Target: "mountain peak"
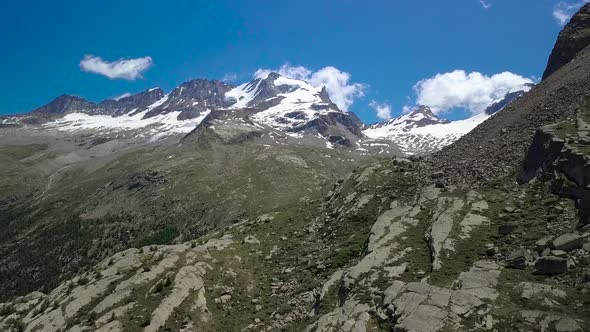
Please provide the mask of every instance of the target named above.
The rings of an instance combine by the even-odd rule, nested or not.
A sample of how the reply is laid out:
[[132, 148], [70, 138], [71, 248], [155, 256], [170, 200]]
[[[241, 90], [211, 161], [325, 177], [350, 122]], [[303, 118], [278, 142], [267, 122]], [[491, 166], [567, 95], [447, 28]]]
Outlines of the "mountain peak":
[[67, 94], [63, 94], [53, 99], [50, 103], [49, 103], [34, 110], [31, 113], [38, 115], [50, 116], [64, 114], [72, 111], [76, 111], [92, 109], [96, 107], [96, 104], [90, 102], [80, 97], [72, 95]]
[[575, 58], [577, 54], [587, 46], [590, 45], [590, 4], [586, 4], [573, 16], [569, 22], [560, 33], [552, 51], [549, 57], [547, 65], [542, 78], [544, 80], [560, 68]]
[[441, 119], [434, 114], [429, 106], [420, 105], [415, 108], [409, 113], [388, 121], [392, 123], [401, 124], [408, 128], [422, 127], [435, 124], [449, 123], [449, 120]]
[[279, 73], [275, 72], [270, 72], [265, 79], [266, 80], [273, 81], [282, 76]]
[[430, 118], [434, 118], [438, 119], [439, 118], [435, 115], [434, 114], [429, 106], [421, 105], [419, 105], [410, 112], [409, 115], [416, 115], [420, 114]]

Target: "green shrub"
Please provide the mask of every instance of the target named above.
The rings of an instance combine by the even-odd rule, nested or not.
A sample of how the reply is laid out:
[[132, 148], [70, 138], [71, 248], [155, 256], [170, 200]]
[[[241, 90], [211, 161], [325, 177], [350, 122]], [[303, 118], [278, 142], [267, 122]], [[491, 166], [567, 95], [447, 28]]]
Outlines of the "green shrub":
[[152, 245], [162, 245], [171, 244], [174, 239], [180, 235], [180, 233], [175, 225], [166, 225], [160, 230], [150, 235], [146, 236], [140, 241], [136, 247], [140, 247]]

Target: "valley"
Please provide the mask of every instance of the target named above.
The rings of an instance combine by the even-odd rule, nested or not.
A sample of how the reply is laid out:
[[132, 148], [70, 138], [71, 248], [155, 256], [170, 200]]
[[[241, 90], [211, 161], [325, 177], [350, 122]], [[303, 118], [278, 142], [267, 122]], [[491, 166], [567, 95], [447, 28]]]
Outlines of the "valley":
[[0, 330], [13, 332], [254, 331], [393, 331], [397, 332], [470, 331], [590, 331], [590, 40], [577, 38], [590, 32], [590, 4], [585, 4], [559, 35], [542, 81], [511, 91], [481, 112], [462, 120], [446, 121], [429, 106], [419, 106], [397, 117], [368, 126], [355, 113], [340, 109], [325, 88], [271, 71], [238, 86], [204, 78], [185, 82], [167, 93], [160, 88], [97, 103], [66, 94], [28, 113], [0, 118]]

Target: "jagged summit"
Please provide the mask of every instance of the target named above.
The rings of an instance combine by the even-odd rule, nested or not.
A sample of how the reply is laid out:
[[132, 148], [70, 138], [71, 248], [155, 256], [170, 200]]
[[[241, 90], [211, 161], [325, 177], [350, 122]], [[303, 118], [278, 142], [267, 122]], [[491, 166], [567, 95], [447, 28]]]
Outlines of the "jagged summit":
[[66, 94], [62, 94], [54, 99], [49, 103], [34, 110], [30, 112], [32, 114], [49, 118], [65, 114], [71, 112], [86, 110], [88, 110], [96, 108], [96, 104], [90, 102], [80, 97]]
[[569, 23], [564, 28], [560, 33], [552, 51], [548, 59], [547, 65], [542, 78], [544, 80], [566, 64], [573, 60], [579, 52], [590, 44], [590, 4], [585, 4], [571, 19]]
[[[186, 82], [167, 93], [158, 87], [118, 99], [108, 99], [97, 104], [78, 97], [63, 95], [48, 104], [20, 118], [20, 123], [40, 125], [46, 128], [70, 132], [88, 131], [107, 132], [130, 132], [131, 136], [155, 138], [190, 133], [210, 114], [212, 119], [223, 122], [223, 126], [235, 124], [234, 128], [244, 129], [243, 122], [254, 128], [282, 132], [298, 138], [308, 135], [321, 137], [329, 147], [333, 144], [353, 147], [353, 143], [364, 137], [361, 130], [363, 124], [354, 114], [341, 111], [336, 104], [331, 101], [326, 87], [315, 87], [306, 81], [284, 77], [274, 71], [263, 77], [259, 77], [238, 86], [229, 85], [217, 80], [197, 79]], [[218, 130], [222, 127], [218, 122], [211, 130]]]
[[139, 93], [121, 98], [117, 100], [111, 99], [103, 101], [97, 106], [104, 110], [104, 114], [110, 114], [114, 116], [117, 116], [130, 113], [138, 113], [148, 108], [148, 107], [164, 97], [166, 92], [159, 88], [153, 88]]
[[376, 124], [370, 127], [376, 128], [380, 128], [388, 126], [399, 126], [403, 130], [407, 131], [413, 128], [423, 127], [428, 125], [449, 123], [449, 121], [445, 119], [441, 119], [435, 115], [432, 111], [430, 107], [421, 105], [412, 110], [412, 111], [399, 117], [381, 122]]

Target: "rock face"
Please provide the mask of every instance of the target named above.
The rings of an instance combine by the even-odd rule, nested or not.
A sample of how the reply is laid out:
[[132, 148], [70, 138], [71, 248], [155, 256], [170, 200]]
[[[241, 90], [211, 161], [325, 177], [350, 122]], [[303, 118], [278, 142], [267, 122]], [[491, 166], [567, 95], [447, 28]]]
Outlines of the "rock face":
[[574, 199], [580, 211], [580, 225], [583, 226], [590, 223], [590, 159], [588, 155], [587, 145], [590, 140], [590, 129], [587, 124], [588, 112], [585, 108], [576, 113], [576, 120], [566, 121], [543, 127], [538, 130], [528, 151], [518, 178], [519, 183], [526, 183], [535, 177], [550, 183], [552, 191], [556, 194]]
[[129, 96], [121, 98], [117, 100], [111, 100], [113, 99], [106, 100], [97, 105], [98, 108], [103, 109], [102, 113], [112, 114], [113, 116], [117, 116], [130, 113], [138, 113], [146, 109], [151, 105], [164, 98], [165, 94], [163, 90], [159, 88], [154, 88]]
[[543, 74], [543, 80], [544, 80], [556, 71], [575, 58], [578, 52], [579, 52], [587, 46], [590, 45], [590, 5], [586, 4], [581, 8], [579, 12], [572, 17], [570, 21], [560, 33], [556, 43], [550, 56], [545, 70]]

